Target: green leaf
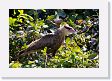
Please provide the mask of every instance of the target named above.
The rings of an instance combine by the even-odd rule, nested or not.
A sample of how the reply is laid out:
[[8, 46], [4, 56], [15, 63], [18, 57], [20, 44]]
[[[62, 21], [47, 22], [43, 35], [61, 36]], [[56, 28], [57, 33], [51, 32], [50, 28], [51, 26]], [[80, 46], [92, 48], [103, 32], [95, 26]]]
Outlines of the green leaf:
[[66, 44], [69, 44], [70, 40], [70, 38], [68, 36], [66, 39]]
[[46, 10], [44, 9], [41, 10], [44, 12], [46, 12]]
[[75, 26], [73, 21], [70, 19], [69, 20], [70, 22], [69, 23], [70, 25]]
[[28, 64], [34, 64], [36, 62], [34, 61], [28, 61]]
[[78, 46], [77, 45], [74, 49], [75, 52], [83, 54], [82, 53], [82, 51], [80, 47]]
[[57, 12], [57, 15], [62, 17], [65, 18], [66, 17], [66, 13], [61, 9], [60, 8]]
[[23, 65], [17, 61], [18, 62], [14, 62], [10, 63], [10, 67], [13, 68], [19, 68]]
[[48, 20], [52, 20], [56, 17], [54, 15], [50, 15], [50, 17], [48, 14], [47, 19]]
[[14, 24], [17, 19], [15, 18], [9, 17], [9, 23], [10, 25], [14, 25]]
[[20, 11], [20, 15], [22, 15], [24, 11], [22, 10], [18, 10], [19, 13]]
[[87, 57], [90, 59], [94, 59], [97, 55], [98, 54], [91, 54]]
[[47, 47], [46, 47], [42, 50], [40, 51], [45, 55], [46, 55], [47, 49]]
[[22, 49], [26, 49], [28, 46], [27, 47], [26, 42], [22, 47]]
[[14, 14], [15, 16], [16, 12], [14, 9]]

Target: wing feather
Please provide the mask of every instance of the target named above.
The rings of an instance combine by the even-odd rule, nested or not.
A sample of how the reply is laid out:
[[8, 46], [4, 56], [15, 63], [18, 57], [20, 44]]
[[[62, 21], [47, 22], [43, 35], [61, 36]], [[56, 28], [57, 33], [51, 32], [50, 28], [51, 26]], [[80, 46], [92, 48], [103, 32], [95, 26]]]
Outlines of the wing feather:
[[49, 47], [53, 45], [53, 39], [54, 35], [53, 34], [49, 34], [44, 36], [43, 37], [32, 42], [28, 45], [28, 48], [23, 52], [28, 52], [40, 49], [43, 49], [45, 47]]

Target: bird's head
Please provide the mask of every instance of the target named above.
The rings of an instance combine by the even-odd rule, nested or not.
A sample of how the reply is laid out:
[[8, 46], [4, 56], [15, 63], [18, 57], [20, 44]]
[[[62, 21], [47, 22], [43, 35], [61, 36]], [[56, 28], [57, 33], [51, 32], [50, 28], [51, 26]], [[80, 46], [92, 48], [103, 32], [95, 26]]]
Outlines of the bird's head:
[[76, 33], [76, 30], [72, 28], [72, 27], [67, 24], [64, 24], [61, 28], [63, 32], [66, 36], [71, 34]]

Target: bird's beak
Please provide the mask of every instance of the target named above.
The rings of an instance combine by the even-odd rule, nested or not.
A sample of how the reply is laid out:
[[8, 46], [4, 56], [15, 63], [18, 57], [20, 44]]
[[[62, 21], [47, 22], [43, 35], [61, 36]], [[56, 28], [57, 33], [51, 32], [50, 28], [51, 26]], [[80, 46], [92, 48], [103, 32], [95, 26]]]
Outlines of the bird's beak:
[[77, 34], [78, 31], [75, 29], [74, 30], [74, 34]]
[[77, 34], [77, 30], [75, 29], [71, 29], [70, 32], [74, 34]]

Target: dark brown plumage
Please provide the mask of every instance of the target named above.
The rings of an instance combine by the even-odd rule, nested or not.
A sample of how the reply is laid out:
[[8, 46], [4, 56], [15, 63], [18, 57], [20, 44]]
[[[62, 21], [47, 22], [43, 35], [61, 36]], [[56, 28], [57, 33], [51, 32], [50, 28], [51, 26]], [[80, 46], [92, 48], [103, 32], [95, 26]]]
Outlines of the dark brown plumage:
[[28, 48], [20, 52], [19, 55], [22, 55], [27, 54], [33, 51], [34, 51], [41, 49], [45, 49], [43, 48], [47, 47], [47, 54], [50, 54], [51, 52], [52, 56], [55, 56], [56, 51], [57, 51], [64, 41], [66, 35], [67, 35], [71, 34], [75, 32], [75, 30], [67, 24], [65, 25], [64, 25], [59, 28], [58, 29], [57, 31], [52, 34], [50, 34], [46, 35], [39, 39], [34, 41], [28, 45]]

